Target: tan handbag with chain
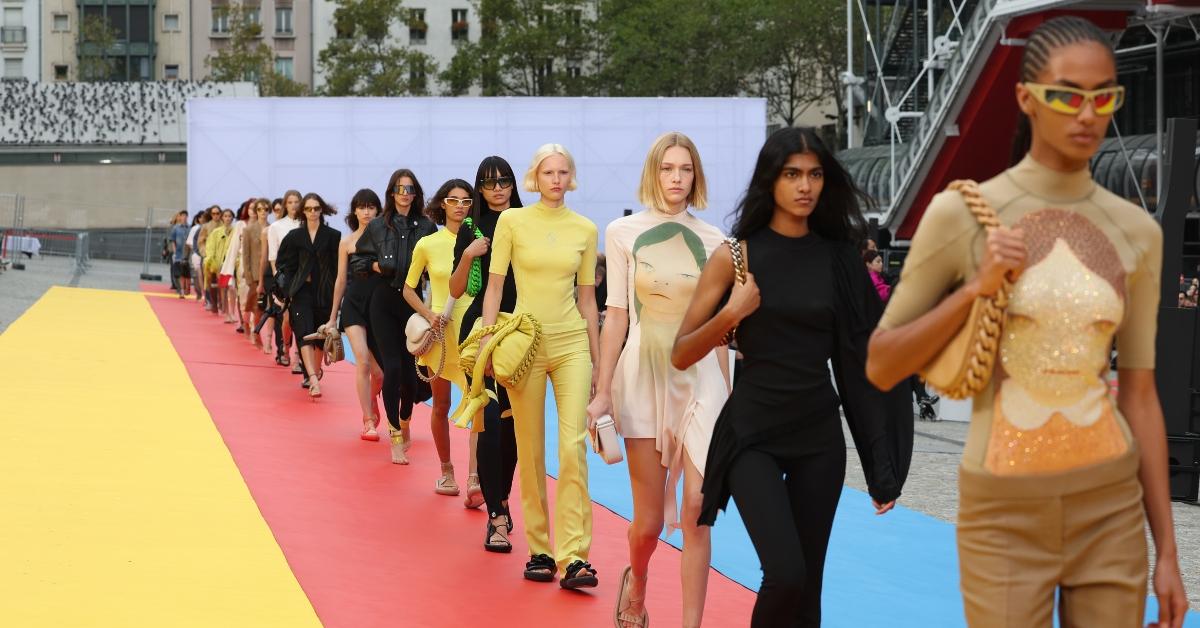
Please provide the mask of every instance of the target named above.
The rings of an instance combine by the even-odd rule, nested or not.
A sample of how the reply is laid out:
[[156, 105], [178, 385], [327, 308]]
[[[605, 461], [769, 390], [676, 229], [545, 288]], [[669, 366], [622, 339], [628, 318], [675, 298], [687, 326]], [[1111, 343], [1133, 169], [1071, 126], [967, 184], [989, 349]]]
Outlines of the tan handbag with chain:
[[[1006, 277], [998, 291], [992, 295], [977, 297], [962, 328], [933, 361], [920, 371], [921, 377], [940, 394], [951, 399], [965, 399], [981, 392], [988, 384], [992, 375], [1003, 328], [1004, 319], [1012, 288], [1012, 281]], [[951, 183], [947, 189], [959, 192], [979, 224], [989, 233], [1001, 225], [995, 211], [983, 197], [976, 182], [967, 180], [959, 180]]]
[[[735, 237], [727, 237], [724, 242], [729, 246], [736, 281], [741, 284], [745, 284], [747, 277], [747, 257], [746, 244], [740, 241]], [[728, 345], [734, 342], [737, 325], [729, 330], [721, 340], [721, 344]]]

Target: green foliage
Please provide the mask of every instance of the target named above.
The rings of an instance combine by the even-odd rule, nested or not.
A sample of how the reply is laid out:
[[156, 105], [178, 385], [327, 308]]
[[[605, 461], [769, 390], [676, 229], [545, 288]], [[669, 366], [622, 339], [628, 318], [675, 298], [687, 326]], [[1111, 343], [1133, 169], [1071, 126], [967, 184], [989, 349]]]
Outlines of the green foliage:
[[79, 79], [83, 81], [111, 81], [116, 68], [116, 60], [108, 56], [118, 42], [117, 32], [104, 17], [90, 16], [83, 20], [80, 30], [79, 49]]
[[333, 96], [393, 96], [430, 94], [430, 78], [436, 76], [437, 65], [431, 56], [408, 47], [395, 44], [395, 37], [388, 34], [408, 28], [414, 23], [402, 5], [402, 0], [336, 0], [335, 25], [337, 36], [318, 56], [318, 64], [327, 77], [322, 94]]
[[211, 71], [211, 79], [217, 81], [246, 81], [258, 83], [260, 96], [302, 96], [308, 93], [307, 87], [275, 72], [272, 51], [262, 40], [263, 29], [260, 18], [254, 19], [260, 9], [239, 3], [233, 3], [220, 8], [218, 14], [228, 19], [229, 34], [225, 45], [205, 60]]
[[763, 37], [768, 52], [748, 91], [767, 99], [769, 114], [791, 127], [812, 106], [828, 102], [832, 98], [838, 109], [838, 119], [842, 118], [843, 103], [839, 96], [841, 72], [845, 70], [846, 40], [845, 5], [844, 0], [805, 0], [799, 8], [795, 0], [767, 0], [764, 6], [772, 17]]
[[461, 43], [453, 61], [440, 76], [448, 94], [458, 95], [477, 85], [486, 96], [511, 95], [525, 96], [586, 95], [591, 91], [584, 73], [589, 64], [594, 64], [596, 24], [588, 9], [594, 3], [587, 0], [474, 0], [474, 8], [480, 19], [481, 29], [478, 43]]

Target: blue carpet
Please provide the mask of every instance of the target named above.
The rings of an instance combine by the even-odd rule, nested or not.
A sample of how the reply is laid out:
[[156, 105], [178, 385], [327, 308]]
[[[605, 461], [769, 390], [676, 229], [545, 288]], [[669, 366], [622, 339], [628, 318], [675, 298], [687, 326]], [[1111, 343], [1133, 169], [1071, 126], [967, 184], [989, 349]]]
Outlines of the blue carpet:
[[[886, 625], [892, 628], [965, 627], [959, 589], [954, 526], [900, 505], [884, 516], [876, 516], [868, 496], [860, 490], [843, 488], [827, 557], [823, 593], [823, 624], [832, 628]], [[729, 510], [720, 516], [712, 532], [712, 566], [721, 573], [752, 590], [757, 590], [762, 577], [758, 558], [732, 501]], [[626, 519], [632, 519], [633, 506], [626, 464], [608, 465], [588, 449], [589, 489], [593, 501]], [[557, 477], [557, 418], [550, 386], [546, 406], [546, 466], [548, 475]], [[1148, 598], [1146, 622], [1157, 620], [1156, 598]], [[1200, 612], [1190, 611], [1184, 626], [1200, 627]], [[678, 548], [682, 546], [681, 533], [664, 540]], [[457, 406], [461, 393], [452, 386], [452, 408]], [[353, 361], [347, 344], [347, 359]]]

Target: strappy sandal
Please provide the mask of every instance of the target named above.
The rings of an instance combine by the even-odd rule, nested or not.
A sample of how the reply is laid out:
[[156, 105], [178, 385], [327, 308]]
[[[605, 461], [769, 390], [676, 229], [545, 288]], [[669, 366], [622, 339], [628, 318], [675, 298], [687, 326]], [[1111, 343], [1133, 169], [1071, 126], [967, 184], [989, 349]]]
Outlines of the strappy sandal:
[[532, 556], [525, 566], [524, 575], [525, 579], [537, 582], [552, 582], [557, 569], [554, 559], [545, 554], [538, 554]]
[[[513, 546], [506, 536], [511, 530], [511, 517], [505, 516], [507, 523], [497, 527], [492, 523], [491, 517], [487, 522], [487, 533], [485, 537], [484, 549], [489, 552], [504, 553], [512, 552]], [[500, 538], [500, 542], [494, 539], [498, 534]]]
[[286, 354], [282, 354], [277, 356], [275, 360], [278, 365], [286, 367], [291, 365], [290, 360]]
[[[560, 581], [560, 586], [564, 589], [572, 590], [582, 588], [592, 588], [598, 585], [597, 573], [590, 563], [580, 560], [576, 560], [569, 565], [564, 572], [564, 576]], [[587, 570], [590, 573], [586, 575], [579, 575], [579, 571]]]
[[[645, 598], [638, 600], [626, 597], [628, 581], [631, 576], [631, 566], [625, 566], [619, 586], [619, 591], [614, 612], [614, 627], [619, 628], [648, 628], [649, 624], [648, 612], [644, 606]], [[629, 614], [623, 610], [628, 608], [634, 602], [643, 602], [643, 612], [639, 617]]]
[[484, 502], [478, 474], [469, 474], [467, 482], [467, 486], [466, 495], [464, 499], [464, 508], [471, 509], [479, 508]]
[[454, 478], [453, 471], [454, 469], [452, 463], [444, 463], [441, 465], [442, 475], [437, 481], [435, 485], [435, 493], [440, 495], [453, 496], [459, 495], [460, 490]]
[[363, 429], [360, 438], [367, 441], [379, 441], [380, 439], [377, 429], [378, 417], [366, 416], [363, 419]]

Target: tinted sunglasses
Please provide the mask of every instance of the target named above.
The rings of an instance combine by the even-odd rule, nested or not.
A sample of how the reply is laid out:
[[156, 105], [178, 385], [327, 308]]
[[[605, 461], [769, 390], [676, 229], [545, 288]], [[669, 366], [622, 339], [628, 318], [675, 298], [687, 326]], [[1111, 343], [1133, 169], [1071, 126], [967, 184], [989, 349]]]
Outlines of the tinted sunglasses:
[[394, 194], [403, 195], [415, 195], [416, 191], [415, 185], [411, 185], [397, 184], [394, 188]]
[[462, 199], [451, 197], [446, 197], [443, 202], [450, 207], [455, 207], [470, 208], [473, 204], [473, 200], [468, 198]]
[[509, 176], [505, 176], [501, 177], [490, 177], [482, 179], [481, 183], [482, 189], [492, 190], [497, 188], [502, 189], [508, 189], [514, 185], [514, 178]]
[[1096, 115], [1108, 115], [1113, 113], [1123, 105], [1126, 89], [1122, 86], [1115, 86], [1092, 90], [1086, 90], [1058, 85], [1050, 85], [1025, 82], [1023, 84], [1037, 100], [1055, 112], [1072, 115], [1076, 115], [1090, 102]]

